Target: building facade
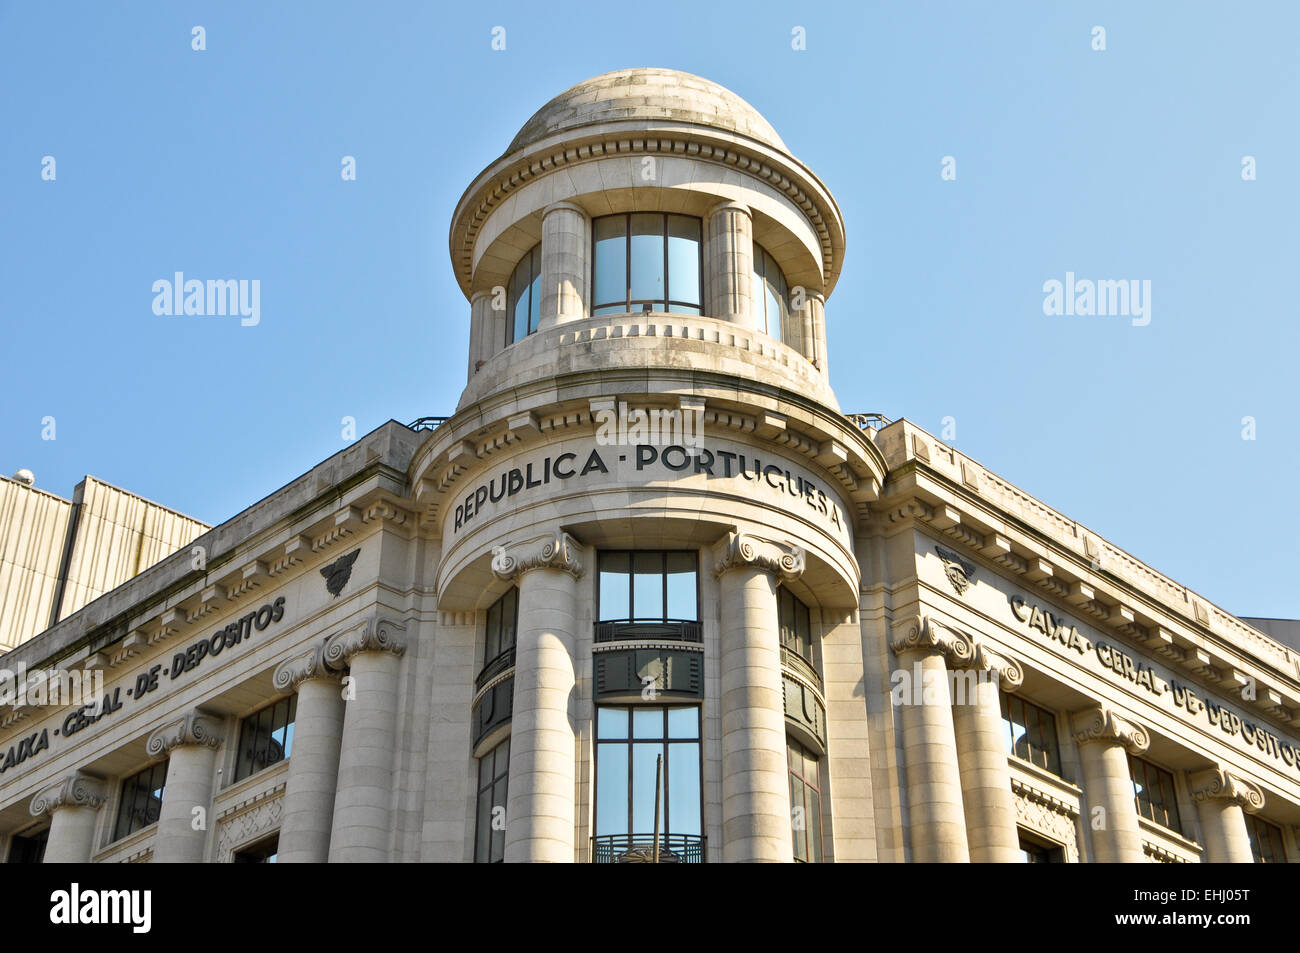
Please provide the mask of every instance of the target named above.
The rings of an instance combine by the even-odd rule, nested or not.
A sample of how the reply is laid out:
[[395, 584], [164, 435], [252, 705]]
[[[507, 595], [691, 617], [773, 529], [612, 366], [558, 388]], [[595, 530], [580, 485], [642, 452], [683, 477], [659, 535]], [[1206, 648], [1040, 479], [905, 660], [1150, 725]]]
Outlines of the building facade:
[[[825, 310], [844, 260], [844, 225], [832, 195], [750, 105], [714, 83], [674, 71], [638, 68], [599, 76], [553, 98], [466, 190], [453, 215], [449, 252], [471, 314], [467, 385], [451, 417], [383, 425], [289, 485], [66, 617], [3, 657], [31, 691], [0, 710], [0, 829], [10, 861], [917, 861], [1281, 861], [1300, 858], [1300, 654], [1118, 549], [911, 423], [842, 412], [829, 385]], [[69, 672], [94, 685], [91, 698], [50, 700], [49, 691]]]

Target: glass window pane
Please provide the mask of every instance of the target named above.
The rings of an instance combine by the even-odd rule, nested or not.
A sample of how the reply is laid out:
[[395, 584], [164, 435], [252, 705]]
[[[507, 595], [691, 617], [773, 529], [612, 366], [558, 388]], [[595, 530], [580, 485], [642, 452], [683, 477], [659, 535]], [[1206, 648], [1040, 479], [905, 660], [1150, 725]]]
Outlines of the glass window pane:
[[476, 822], [476, 840], [475, 861], [481, 863], [490, 862], [491, 820], [491, 790], [480, 793], [478, 800], [478, 808]]
[[294, 724], [291, 720], [282, 730], [281, 738], [282, 750], [282, 757], [287, 758], [291, 756], [292, 752], [294, 732]]
[[528, 334], [528, 322], [529, 300], [528, 292], [529, 272], [526, 265], [516, 270], [512, 282], [513, 291], [511, 296], [512, 308], [512, 343], [523, 339]]
[[765, 292], [767, 323], [767, 333], [778, 340], [782, 340], [781, 331], [781, 306], [774, 287], [770, 282], [765, 285]]
[[595, 264], [594, 269], [595, 283], [594, 300], [599, 304], [616, 304], [612, 309], [600, 309], [597, 313], [616, 313], [626, 310], [627, 286], [626, 251], [626, 219], [621, 214], [597, 219], [593, 224]]
[[761, 274], [761, 255], [756, 249], [755, 256], [755, 269], [752, 275], [751, 288], [751, 305], [754, 310], [755, 319], [757, 327], [766, 331], [765, 304], [765, 289], [764, 280]]
[[633, 554], [634, 589], [633, 594], [633, 619], [646, 621], [660, 621], [664, 619], [664, 597], [663, 554], [658, 552]]
[[699, 725], [698, 708], [693, 706], [687, 707], [674, 707], [668, 709], [668, 737], [675, 739], [697, 739], [699, 735]]
[[600, 621], [613, 621], [629, 619], [631, 615], [630, 600], [629, 557], [625, 552], [615, 554], [602, 554], [600, 560], [599, 599]]
[[597, 766], [596, 836], [628, 833], [628, 745], [621, 743], [603, 743], [598, 745]]
[[684, 216], [670, 215], [668, 219], [668, 244], [669, 296], [674, 300], [695, 306], [701, 305], [699, 260], [700, 220]]
[[516, 640], [517, 606], [518, 590], [513, 587], [501, 598], [501, 633], [498, 650], [503, 652], [514, 647]]
[[541, 292], [540, 257], [540, 245], [532, 253], [531, 278], [529, 285], [529, 297], [530, 301], [528, 325], [530, 333], [538, 329], [540, 318]]
[[641, 707], [633, 710], [633, 737], [639, 739], [660, 739], [664, 737], [664, 710], [658, 707]]
[[603, 707], [598, 710], [598, 739], [625, 739], [629, 737], [628, 726], [628, 710], [623, 708], [607, 708]]
[[653, 833], [655, 815], [654, 810], [657, 769], [657, 758], [663, 754], [664, 746], [662, 742], [646, 743], [642, 742], [633, 744], [633, 785], [632, 816], [633, 833]]
[[808, 788], [807, 822], [809, 846], [812, 862], [821, 863], [821, 835], [820, 796], [816, 790]]
[[696, 568], [697, 558], [695, 553], [669, 553], [668, 558], [668, 596], [667, 617], [671, 619], [690, 621], [698, 621]]
[[643, 301], [664, 302], [666, 285], [664, 271], [664, 216], [656, 213], [638, 213], [630, 216], [630, 297], [633, 302]]
[[[668, 745], [668, 762], [666, 768], [668, 789], [666, 823], [668, 831], [675, 834], [701, 835], [701, 787], [699, 773], [699, 747], [697, 743], [676, 743]], [[695, 712], [691, 710], [693, 721]]]
[[792, 774], [791, 779], [792, 833], [795, 861], [807, 861], [807, 840], [806, 799], [804, 793], [804, 786], [801, 781]]

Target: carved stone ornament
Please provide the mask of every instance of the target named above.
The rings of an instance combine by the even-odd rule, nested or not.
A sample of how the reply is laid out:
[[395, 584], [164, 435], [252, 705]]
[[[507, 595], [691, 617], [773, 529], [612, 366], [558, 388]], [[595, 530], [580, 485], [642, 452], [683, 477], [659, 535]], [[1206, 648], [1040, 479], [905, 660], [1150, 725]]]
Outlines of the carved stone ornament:
[[796, 579], [803, 573], [806, 565], [806, 553], [802, 548], [792, 543], [781, 543], [738, 532], [729, 532], [719, 546], [714, 574], [720, 576], [732, 568], [757, 568], [780, 576], [785, 579]]
[[1224, 800], [1238, 804], [1246, 813], [1255, 813], [1264, 807], [1265, 797], [1261, 788], [1253, 782], [1227, 771], [1220, 766], [1192, 775], [1189, 779], [1189, 787], [1195, 801]]
[[305, 652], [281, 663], [275, 670], [273, 677], [273, 684], [278, 692], [295, 691], [302, 682], [311, 679], [335, 679], [338, 674], [326, 661], [324, 656], [326, 643], [322, 642]]
[[96, 809], [106, 801], [106, 788], [103, 780], [79, 773], [74, 773], [63, 778], [40, 791], [33, 799], [30, 806], [31, 815], [39, 817], [62, 807], [82, 807]]
[[324, 665], [340, 670], [348, 664], [353, 656], [367, 652], [388, 652], [400, 657], [405, 652], [405, 645], [402, 635], [406, 629], [404, 624], [387, 618], [373, 617], [332, 636], [326, 642], [322, 653]]
[[579, 558], [580, 544], [569, 534], [561, 531], [555, 534], [512, 546], [497, 546], [492, 549], [491, 568], [496, 576], [504, 580], [515, 581], [526, 572], [536, 569], [552, 569], [568, 573], [576, 579], [582, 575], [583, 567]]
[[320, 574], [325, 578], [327, 591], [333, 596], [337, 597], [350, 578], [353, 565], [361, 552], [358, 548], [320, 569]]
[[1151, 739], [1145, 728], [1122, 717], [1108, 706], [1098, 705], [1073, 714], [1072, 725], [1075, 739], [1078, 744], [1097, 742], [1120, 744], [1135, 756], [1146, 750]]
[[998, 682], [1004, 690], [1013, 690], [1023, 684], [1024, 670], [1017, 661], [987, 647], [981, 639], [939, 620], [928, 617], [917, 617], [896, 630], [891, 640], [891, 647], [897, 656], [910, 651], [942, 653], [953, 668], [996, 673]]
[[958, 554], [939, 546], [933, 547], [943, 563], [946, 576], [958, 595], [964, 594], [970, 587], [972, 578], [976, 568], [974, 564], [961, 558]]
[[151, 758], [166, 756], [174, 747], [192, 745], [216, 748], [220, 743], [221, 720], [194, 708], [177, 720], [164, 725], [154, 731], [148, 739], [146, 749]]

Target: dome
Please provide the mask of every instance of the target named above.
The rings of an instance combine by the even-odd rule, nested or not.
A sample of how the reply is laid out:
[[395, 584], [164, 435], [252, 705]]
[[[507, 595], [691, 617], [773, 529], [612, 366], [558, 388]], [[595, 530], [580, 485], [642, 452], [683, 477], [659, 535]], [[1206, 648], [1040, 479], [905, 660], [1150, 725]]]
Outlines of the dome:
[[514, 153], [558, 131], [619, 121], [687, 123], [713, 127], [744, 136], [787, 154], [789, 150], [773, 128], [754, 107], [729, 90], [704, 78], [676, 70], [656, 68], [634, 68], [606, 73], [577, 84], [552, 99], [532, 116], [512, 141], [505, 154]]

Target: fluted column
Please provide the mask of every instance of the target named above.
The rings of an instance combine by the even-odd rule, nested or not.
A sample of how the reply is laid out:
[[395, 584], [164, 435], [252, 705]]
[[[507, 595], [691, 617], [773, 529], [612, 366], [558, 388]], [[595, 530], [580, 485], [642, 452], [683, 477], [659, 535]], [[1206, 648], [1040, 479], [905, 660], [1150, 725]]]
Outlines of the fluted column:
[[468, 363], [468, 379], [472, 380], [480, 364], [484, 363], [494, 354], [493, 342], [494, 320], [492, 308], [492, 295], [487, 291], [478, 291], [471, 296], [471, 321]]
[[328, 859], [339, 766], [345, 707], [338, 675], [324, 663], [323, 644], [296, 658], [285, 661], [274, 671], [273, 682], [278, 691], [297, 691], [293, 746], [289, 759], [277, 859], [279, 863], [325, 863]]
[[751, 330], [757, 329], [752, 292], [754, 250], [753, 245], [751, 212], [744, 204], [728, 201], [715, 206], [708, 213], [707, 241], [704, 258], [707, 272], [708, 306], [706, 312], [707, 316], [729, 321]]
[[543, 213], [540, 275], [541, 298], [539, 327], [543, 328], [584, 318], [589, 300], [587, 277], [590, 241], [588, 216], [581, 207], [561, 201], [550, 206]]
[[201, 863], [204, 859], [208, 828], [212, 821], [210, 815], [221, 723], [218, 718], [196, 709], [190, 711], [178, 720], [160, 727], [148, 739], [146, 751], [153, 758], [167, 756], [168, 764], [154, 850], [153, 861], [159, 863]]
[[1263, 808], [1265, 801], [1262, 789], [1255, 783], [1219, 767], [1192, 775], [1189, 779], [1189, 786], [1200, 816], [1207, 863], [1254, 863], [1254, 858], [1244, 813], [1255, 813]]
[[970, 858], [946, 658], [962, 663], [974, 657], [975, 647], [968, 635], [930, 623], [928, 619], [916, 617], [895, 630], [890, 640], [906, 690], [896, 700], [902, 731], [909, 812], [909, 832], [914, 862], [968, 862]]
[[397, 729], [397, 712], [400, 666], [404, 648], [402, 623], [374, 616], [359, 625], [329, 638], [323, 652], [324, 662], [334, 669], [349, 668], [348, 680], [328, 857], [330, 862], [380, 862], [388, 859], [391, 830], [391, 806], [394, 796], [393, 763]]
[[1013, 690], [1023, 683], [1023, 671], [1016, 662], [993, 651], [976, 640], [974, 657], [959, 667], [952, 708], [963, 806], [971, 861], [1007, 863], [1020, 861], [1019, 838], [1001, 710], [1000, 692]]
[[723, 862], [793, 862], [792, 823], [780, 651], [777, 588], [780, 581], [798, 578], [805, 567], [805, 553], [796, 546], [732, 532], [719, 543], [715, 573], [719, 579], [721, 617], [720, 662], [722, 732]]
[[78, 772], [63, 778], [38, 793], [31, 802], [30, 812], [34, 817], [49, 816], [50, 828], [43, 859], [43, 863], [88, 863], [92, 859], [95, 826], [99, 809], [105, 802], [105, 786], [102, 780]]
[[491, 566], [496, 577], [513, 582], [519, 587], [518, 617], [504, 855], [505, 862], [573, 862], [575, 858], [575, 789], [576, 735], [571, 707], [576, 681], [573, 655], [576, 638], [576, 580], [583, 574], [579, 542], [562, 532], [522, 544], [494, 548]]
[[1090, 808], [1086, 823], [1091, 830], [1095, 861], [1101, 862], [1133, 863], [1145, 860], [1132, 780], [1128, 761], [1128, 753], [1136, 755], [1145, 751], [1150, 741], [1146, 729], [1122, 717], [1106, 706], [1099, 705], [1073, 714], [1072, 725], [1082, 764], [1085, 794]]
[[825, 316], [825, 297], [820, 293], [808, 295], [808, 307], [811, 320], [812, 350], [807, 356], [818, 368], [824, 376], [828, 376], [828, 355]]

